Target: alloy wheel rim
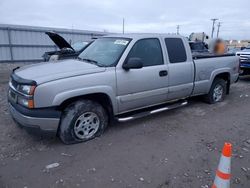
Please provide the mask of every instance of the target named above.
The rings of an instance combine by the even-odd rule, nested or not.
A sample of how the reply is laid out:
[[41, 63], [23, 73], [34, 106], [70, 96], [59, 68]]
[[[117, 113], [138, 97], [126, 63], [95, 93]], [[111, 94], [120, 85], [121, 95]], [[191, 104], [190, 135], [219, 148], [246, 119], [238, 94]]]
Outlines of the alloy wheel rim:
[[213, 98], [215, 102], [218, 102], [222, 100], [223, 94], [223, 87], [219, 84], [215, 86], [213, 94]]
[[74, 127], [74, 132], [76, 136], [80, 139], [87, 139], [92, 137], [98, 130], [100, 125], [100, 121], [98, 115], [92, 112], [86, 112], [79, 116], [75, 122]]

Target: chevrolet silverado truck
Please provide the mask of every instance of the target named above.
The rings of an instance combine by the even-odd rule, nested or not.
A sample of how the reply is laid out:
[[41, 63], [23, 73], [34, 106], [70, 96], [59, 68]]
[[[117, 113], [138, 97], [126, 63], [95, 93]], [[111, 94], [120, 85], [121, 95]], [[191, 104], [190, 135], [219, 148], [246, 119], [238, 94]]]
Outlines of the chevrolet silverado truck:
[[49, 62], [36, 64], [14, 69], [9, 82], [8, 98], [11, 115], [16, 122], [23, 127], [53, 133], [59, 136], [64, 143], [68, 144], [86, 141], [101, 135], [110, 122], [117, 119], [120, 123], [186, 105], [188, 97], [203, 95], [206, 101], [212, 104], [222, 101], [229, 92], [231, 84], [237, 81], [239, 68], [239, 57], [228, 54], [220, 55], [202, 55], [192, 56], [190, 47], [187, 39], [178, 35], [150, 34], [125, 34], [119, 35], [106, 36], [96, 40], [86, 49], [82, 52], [76, 60], [66, 60], [53, 63]]

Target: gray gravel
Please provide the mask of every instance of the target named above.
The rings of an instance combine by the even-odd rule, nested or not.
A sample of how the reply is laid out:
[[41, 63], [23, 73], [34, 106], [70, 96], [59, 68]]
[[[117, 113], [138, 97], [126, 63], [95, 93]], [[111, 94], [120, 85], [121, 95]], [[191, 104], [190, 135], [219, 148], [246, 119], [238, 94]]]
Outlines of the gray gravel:
[[72, 145], [63, 145], [58, 138], [45, 138], [27, 134], [24, 130], [17, 127], [12, 120], [8, 112], [6, 98], [8, 73], [0, 75], [0, 79], [5, 81], [0, 82], [0, 187], [75, 187], [98, 188], [107, 187], [111, 188], [124, 187], [163, 188], [211, 187], [220, 156], [220, 151], [225, 141], [230, 141], [233, 145], [232, 172], [232, 187], [249, 188], [250, 182], [250, 118], [249, 114], [250, 104], [250, 77], [243, 78], [236, 84], [232, 86], [231, 93], [224, 102], [214, 105], [205, 104], [198, 98], [191, 99], [186, 107], [162, 113], [145, 118], [125, 123], [118, 123], [108, 128], [102, 137], [84, 143]]
[[3, 83], [7, 82], [9, 77], [10, 72], [15, 68], [19, 66], [21, 67], [22, 66], [28, 65], [32, 63], [0, 63], [0, 84]]

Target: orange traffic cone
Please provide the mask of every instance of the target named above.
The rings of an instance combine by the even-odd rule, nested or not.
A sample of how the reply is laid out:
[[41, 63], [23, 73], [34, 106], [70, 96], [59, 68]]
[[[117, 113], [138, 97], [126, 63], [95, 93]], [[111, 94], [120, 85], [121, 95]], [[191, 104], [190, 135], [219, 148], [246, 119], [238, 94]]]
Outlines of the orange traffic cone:
[[222, 153], [219, 164], [218, 168], [216, 172], [216, 176], [212, 188], [230, 188], [231, 169], [231, 163], [232, 149], [232, 145], [229, 143], [225, 143], [223, 148]]

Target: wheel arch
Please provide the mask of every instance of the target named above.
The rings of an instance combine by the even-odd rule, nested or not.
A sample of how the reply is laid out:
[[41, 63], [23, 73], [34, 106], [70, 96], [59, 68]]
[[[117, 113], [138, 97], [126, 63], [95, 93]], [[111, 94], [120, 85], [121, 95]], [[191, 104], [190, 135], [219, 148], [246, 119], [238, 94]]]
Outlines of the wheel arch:
[[222, 79], [226, 81], [226, 94], [229, 94], [230, 90], [231, 76], [229, 70], [220, 70], [222, 71], [214, 72], [214, 74], [212, 74], [212, 76], [209, 89], [211, 88], [212, 84], [213, 83], [215, 79]]
[[214, 78], [213, 81], [216, 79], [222, 79], [226, 81], [226, 94], [229, 94], [230, 90], [230, 73], [228, 72], [225, 72], [217, 74]]
[[112, 102], [109, 96], [105, 93], [90, 93], [92, 94], [87, 94], [76, 96], [69, 98], [65, 99], [58, 107], [58, 110], [63, 110], [70, 104], [79, 100], [83, 100], [84, 99], [94, 101], [98, 103], [107, 111], [109, 119], [113, 117], [114, 115], [114, 111]]

